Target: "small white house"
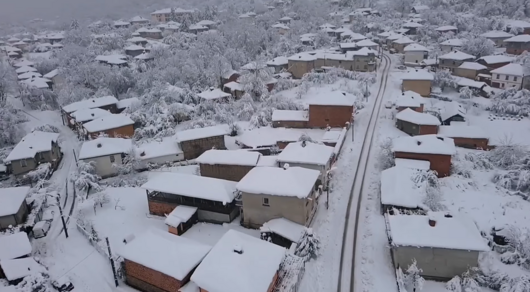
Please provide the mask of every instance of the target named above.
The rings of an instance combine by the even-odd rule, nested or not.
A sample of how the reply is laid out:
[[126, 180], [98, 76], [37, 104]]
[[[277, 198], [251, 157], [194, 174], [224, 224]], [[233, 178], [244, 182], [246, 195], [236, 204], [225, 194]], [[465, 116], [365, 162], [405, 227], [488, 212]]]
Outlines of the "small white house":
[[425, 182], [418, 182], [414, 180], [417, 175], [418, 177], [418, 169], [409, 168], [401, 166], [395, 166], [385, 170], [381, 174], [381, 203], [385, 212], [393, 208], [412, 209], [423, 209], [424, 207], [423, 203], [422, 203], [425, 196], [425, 190], [426, 186]]
[[460, 39], [450, 39], [440, 43], [440, 47], [443, 53], [444, 52], [449, 52], [460, 49], [463, 45], [463, 41]]
[[137, 146], [136, 151], [138, 159], [142, 161], [141, 167], [147, 167], [148, 164], [160, 164], [171, 163], [180, 161], [184, 160], [184, 155], [178, 144], [173, 137], [166, 137], [159, 140], [151, 141]]
[[405, 65], [419, 65], [422, 61], [428, 57], [428, 51], [429, 51], [426, 47], [419, 44], [408, 44], [404, 49], [404, 61]]
[[85, 162], [95, 161], [96, 174], [103, 178], [114, 176], [118, 174], [118, 170], [112, 165], [122, 165], [124, 156], [131, 152], [132, 148], [132, 142], [130, 139], [101, 137], [94, 140], [84, 142], [81, 148], [78, 159]]
[[491, 86], [493, 87], [506, 89], [511, 88], [521, 89], [523, 82], [524, 72], [524, 68], [519, 64], [511, 63], [497, 69], [491, 71]]

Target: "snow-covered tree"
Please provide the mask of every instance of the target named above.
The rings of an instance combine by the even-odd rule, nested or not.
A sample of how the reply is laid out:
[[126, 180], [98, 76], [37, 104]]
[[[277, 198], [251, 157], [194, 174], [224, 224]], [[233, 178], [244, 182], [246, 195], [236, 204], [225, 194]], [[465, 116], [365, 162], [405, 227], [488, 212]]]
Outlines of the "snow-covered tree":
[[391, 2], [391, 5], [394, 10], [400, 13], [402, 17], [409, 13], [410, 13], [411, 10], [414, 3], [414, 1], [412, 0], [397, 0]]
[[107, 192], [103, 191], [97, 193], [92, 196], [94, 201], [94, 206], [98, 205], [102, 208], [104, 204], [108, 203], [110, 202], [110, 198]]
[[378, 160], [381, 170], [384, 170], [394, 166], [395, 164], [395, 160], [394, 155], [392, 151], [392, 139], [388, 138], [384, 140], [380, 144], [379, 148], [380, 148], [379, 152], [379, 156]]
[[505, 115], [528, 116], [530, 113], [530, 91], [525, 89], [521, 90], [511, 88], [500, 92], [493, 97], [493, 101], [491, 107], [491, 111], [498, 114]]
[[459, 91], [459, 97], [462, 99], [471, 99], [473, 96], [473, 92], [470, 88], [466, 86], [467, 87], [462, 87]]
[[398, 287], [398, 291], [403, 292], [407, 292], [407, 290], [405, 276], [400, 266], [397, 270], [396, 268], [396, 279]]
[[462, 282], [460, 277], [458, 276], [456, 276], [446, 283], [446, 291], [455, 292], [463, 292], [462, 289]]
[[101, 191], [102, 187], [100, 186], [99, 181], [101, 177], [97, 175], [94, 161], [86, 162], [82, 161], [78, 161], [77, 171], [73, 173], [72, 177], [70, 179], [74, 185], [78, 190], [87, 191], [90, 189], [97, 191]]
[[[254, 101], [260, 101], [264, 99], [268, 93], [267, 84], [272, 80], [272, 76], [267, 68], [255, 70], [250, 71], [246, 71], [240, 76], [239, 81], [244, 91], [249, 94]], [[256, 66], [261, 66], [262, 64], [257, 63]]]
[[11, 105], [5, 103], [0, 103], [0, 147], [3, 147], [17, 143], [24, 134], [21, 125], [21, 123], [27, 120], [25, 116], [19, 111], [13, 108]]
[[311, 259], [315, 259], [319, 255], [320, 245], [320, 241], [317, 236], [314, 235], [312, 229], [308, 228], [305, 232], [297, 246], [294, 254], [303, 258], [307, 261]]
[[4, 104], [6, 100], [8, 93], [15, 90], [17, 87], [17, 77], [15, 71], [7, 62], [0, 60], [0, 104]]
[[32, 273], [28, 276], [24, 277], [21, 282], [16, 285], [17, 291], [24, 292], [55, 292], [56, 290], [52, 287], [50, 277], [47, 273], [35, 272], [37, 273]]
[[439, 87], [442, 91], [447, 87], [453, 88], [457, 88], [457, 84], [452, 75], [449, 71], [445, 70], [438, 70], [434, 75], [433, 86]]
[[423, 270], [418, 267], [417, 268], [417, 264], [416, 260], [413, 260], [412, 264], [407, 268], [405, 275], [405, 279], [406, 287], [408, 288], [407, 291], [416, 292], [418, 292], [422, 290], [425, 281], [421, 275], [422, 271]]
[[50, 163], [44, 163], [39, 165], [37, 165], [39, 166], [35, 169], [27, 173], [27, 174], [23, 176], [32, 183], [35, 183], [41, 180], [46, 179], [52, 170], [51, 165]]
[[462, 51], [478, 58], [489, 55], [493, 54], [495, 51], [495, 43], [490, 40], [480, 36], [476, 37], [472, 37], [467, 39], [463, 44], [461, 48]]

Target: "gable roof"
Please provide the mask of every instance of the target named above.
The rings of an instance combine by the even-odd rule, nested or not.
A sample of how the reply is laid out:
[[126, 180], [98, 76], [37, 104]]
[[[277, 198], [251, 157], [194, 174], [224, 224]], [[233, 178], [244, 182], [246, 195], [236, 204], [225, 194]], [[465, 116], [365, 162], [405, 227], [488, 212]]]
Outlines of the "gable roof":
[[447, 126], [443, 126], [439, 127], [439, 131], [438, 134], [446, 137], [453, 138], [466, 138], [485, 139], [489, 139], [489, 135], [481, 128], [477, 126], [463, 125], [451, 125]]
[[423, 206], [422, 202], [426, 191], [426, 183], [417, 183], [413, 180], [418, 173], [418, 170], [404, 167], [394, 166], [381, 172], [381, 204], [407, 208], [418, 208]]
[[81, 149], [79, 153], [79, 159], [81, 160], [110, 155], [116, 154], [127, 153], [132, 149], [132, 140], [128, 139], [118, 138], [100, 137], [93, 140], [85, 141], [82, 145]]
[[27, 233], [23, 232], [13, 234], [5, 235], [0, 235], [0, 261], [12, 259], [22, 257], [31, 254], [32, 250], [32, 247], [28, 238]]
[[474, 62], [466, 62], [468, 61], [464, 62], [457, 68], [473, 70], [482, 70], [487, 69], [487, 67], [481, 64]]
[[111, 129], [114, 129], [126, 126], [133, 125], [134, 122], [131, 118], [124, 114], [113, 114], [109, 115], [106, 115], [93, 120], [84, 124], [83, 127], [90, 133], [94, 133]]
[[261, 156], [261, 154], [257, 152], [253, 152], [244, 150], [220, 150], [212, 149], [206, 151], [194, 160], [200, 164], [208, 164], [213, 165], [215, 164], [224, 165], [255, 166], [256, 166]]
[[480, 35], [481, 36], [487, 38], [509, 38], [514, 36], [513, 34], [498, 30], [492, 30], [494, 31], [489, 31]]
[[412, 70], [403, 74], [401, 77], [402, 80], [430, 80], [430, 81], [434, 80], [434, 76], [429, 72], [425, 70]]
[[393, 139], [393, 144], [392, 151], [395, 152], [415, 153], [422, 154], [428, 154], [451, 155], [455, 154], [456, 152], [455, 144], [453, 139], [436, 135], [421, 135], [412, 137], [406, 136]]
[[52, 142], [58, 142], [59, 133], [53, 133], [38, 131], [34, 131], [26, 135], [14, 148], [10, 153], [4, 160], [5, 162], [9, 162], [17, 160], [30, 158], [34, 158], [36, 154], [42, 152], [51, 151], [52, 147]]
[[113, 96], [104, 96], [97, 98], [93, 98], [72, 103], [63, 107], [62, 109], [66, 112], [69, 113], [82, 109], [89, 108], [95, 108], [102, 107], [114, 104], [115, 104], [119, 101]]
[[475, 56], [469, 54], [456, 50], [455, 50], [451, 52], [443, 55], [439, 57], [439, 59], [458, 60], [462, 60], [460, 61], [467, 60], [471, 60], [475, 59]]
[[518, 76], [524, 76], [524, 69], [522, 65], [514, 63], [511, 63], [496, 69], [493, 70], [489, 73], [496, 74], [500, 74]]
[[99, 108], [85, 108], [71, 113], [71, 117], [75, 119], [75, 121], [80, 122], [85, 122], [93, 120], [107, 115], [111, 115], [112, 113], [103, 109]]
[[445, 26], [441, 26], [435, 29], [437, 31], [443, 32], [446, 31], [457, 30], [457, 27], [451, 25], [447, 25]]
[[460, 103], [454, 101], [452, 102], [444, 102], [440, 114], [442, 121], [446, 121], [450, 118], [458, 115], [465, 118], [466, 111]]
[[406, 108], [400, 112], [396, 115], [396, 119], [418, 125], [432, 125], [437, 126], [441, 124], [439, 120], [435, 116], [425, 113], [420, 113], [413, 110], [409, 108]]
[[459, 39], [451, 39], [444, 41], [439, 44], [442, 45], [458, 47], [461, 47], [463, 44], [463, 40]]
[[516, 59], [515, 58], [510, 56], [502, 55], [492, 55], [488, 56], [484, 56], [478, 59], [478, 60], [482, 60], [487, 64], [494, 64], [503, 63], [507, 62], [507, 63], [511, 62]]
[[213, 87], [208, 90], [202, 92], [198, 94], [198, 96], [206, 100], [212, 100], [226, 98], [231, 96], [231, 94], [224, 92], [221, 90], [217, 88], [213, 88]]
[[334, 91], [324, 96], [320, 96], [310, 99], [308, 102], [309, 105], [313, 105], [342, 106], [353, 106], [356, 98], [354, 95], [345, 92], [339, 91]]
[[326, 145], [309, 142], [296, 142], [294, 143], [289, 143], [282, 151], [277, 158], [278, 162], [289, 163], [319, 165], [323, 166], [328, 164], [333, 155], [334, 148]]
[[182, 142], [200, 139], [218, 136], [223, 136], [228, 134], [228, 129], [226, 125], [217, 125], [219, 126], [214, 126], [199, 128], [190, 129], [178, 132], [175, 135], [177, 142], [181, 143]]
[[527, 43], [525, 42], [530, 42], [530, 35], [522, 34], [520, 35], [514, 36], [510, 38], [504, 40], [504, 42], [508, 42], [506, 43], [513, 42], [522, 42]]
[[29, 192], [31, 187], [24, 186], [22, 187], [0, 188], [0, 217], [12, 215], [17, 213]]
[[405, 52], [411, 51], [418, 51], [427, 52], [429, 51], [425, 46], [418, 44], [415, 43], [407, 45], [404, 49]]
[[[286, 252], [284, 248], [271, 243], [234, 230], [228, 230], [214, 246], [195, 271], [190, 279], [202, 289], [212, 292], [235, 292], [264, 291], [268, 290], [282, 262]], [[240, 249], [242, 254], [235, 252], [235, 249]]]

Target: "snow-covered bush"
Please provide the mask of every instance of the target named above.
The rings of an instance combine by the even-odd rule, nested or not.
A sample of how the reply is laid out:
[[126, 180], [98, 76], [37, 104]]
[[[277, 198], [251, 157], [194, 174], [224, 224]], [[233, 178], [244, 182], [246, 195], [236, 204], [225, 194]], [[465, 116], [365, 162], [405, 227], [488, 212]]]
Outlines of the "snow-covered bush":
[[320, 245], [320, 241], [317, 236], [313, 233], [312, 229], [308, 228], [305, 232], [297, 246], [295, 251], [295, 255], [303, 258], [307, 261], [311, 259], [315, 259], [319, 255]]
[[471, 99], [473, 96], [473, 91], [468, 87], [462, 87], [459, 91], [459, 97], [462, 99]]
[[511, 248], [507, 251], [502, 254], [501, 259], [505, 264], [516, 264], [530, 271], [530, 243], [527, 241], [530, 235], [530, 231], [527, 227], [523, 227], [511, 225], [504, 228], [506, 241]]
[[60, 130], [55, 126], [49, 124], [45, 124], [36, 127], [32, 129], [32, 132], [35, 131], [47, 132], [52, 133], [60, 133]]
[[415, 259], [414, 259], [412, 263], [407, 269], [405, 273], [404, 281], [406, 288], [407, 286], [407, 291], [415, 291], [417, 292], [422, 290], [424, 285], [425, 281], [421, 275], [422, 271], [417, 265], [417, 263]]
[[495, 43], [490, 40], [480, 36], [476, 37], [472, 37], [467, 39], [463, 44], [461, 48], [462, 51], [478, 58], [489, 55], [493, 54], [495, 51]]
[[32, 273], [28, 276], [24, 277], [22, 281], [17, 285], [17, 291], [24, 292], [54, 292], [56, 291], [51, 284], [50, 276], [46, 273], [36, 272], [37, 273]]
[[52, 170], [51, 164], [49, 163], [45, 163], [38, 165], [36, 169], [31, 171], [24, 175], [25, 179], [32, 184], [44, 179], [48, 178]]
[[497, 114], [505, 115], [528, 116], [530, 112], [530, 91], [525, 89], [519, 91], [513, 88], [511, 88], [500, 92], [493, 97], [493, 101], [491, 107], [491, 111]]
[[77, 190], [83, 191], [87, 191], [91, 189], [98, 192], [102, 190], [102, 188], [99, 183], [99, 181], [101, 178], [96, 172], [95, 163], [94, 161], [86, 162], [82, 161], [78, 161], [77, 171], [73, 173], [70, 179], [74, 185]]
[[386, 139], [382, 141], [379, 147], [380, 148], [378, 154], [378, 160], [380, 169], [383, 170], [387, 169], [395, 165], [395, 159], [394, 155], [392, 151], [392, 147], [393, 143], [391, 138], [387, 138]]
[[438, 87], [443, 91], [446, 87], [453, 88], [457, 88], [457, 83], [454, 79], [454, 78], [450, 72], [446, 70], [438, 70], [434, 75], [433, 86]]
[[530, 153], [527, 148], [520, 145], [513, 144], [507, 139], [503, 144], [496, 147], [492, 150], [488, 152], [488, 157], [490, 162], [495, 166], [504, 169], [514, 169], [518, 167], [522, 161], [530, 155]]
[[15, 91], [18, 86], [17, 81], [17, 77], [15, 72], [11, 66], [6, 62], [0, 60], [0, 103], [4, 105], [8, 93]]
[[0, 147], [3, 147], [17, 143], [24, 134], [22, 129], [21, 124], [27, 120], [25, 116], [19, 111], [14, 108], [8, 104], [4, 103], [0, 103]]
[[110, 187], [139, 187], [144, 184], [148, 181], [147, 175], [144, 173], [141, 173], [132, 175], [126, 176], [124, 176], [114, 177], [106, 179], [105, 184], [105, 186]]

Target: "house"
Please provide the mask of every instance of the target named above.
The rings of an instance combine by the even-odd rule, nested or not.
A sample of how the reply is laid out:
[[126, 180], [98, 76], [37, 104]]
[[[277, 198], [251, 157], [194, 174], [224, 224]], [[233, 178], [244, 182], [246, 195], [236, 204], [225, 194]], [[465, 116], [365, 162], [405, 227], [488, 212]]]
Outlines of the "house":
[[130, 23], [125, 21], [119, 20], [118, 21], [114, 21], [113, 26], [116, 28], [127, 28], [132, 24]]
[[463, 122], [465, 121], [465, 117], [466, 111], [460, 103], [456, 102], [452, 101], [454, 102], [445, 102], [440, 110], [440, 118], [443, 126], [444, 125], [450, 125], [452, 121], [453, 122]]
[[[15, 259], [24, 258], [28, 257], [32, 252], [32, 247], [26, 232], [20, 232], [12, 234], [6, 234], [0, 235], [0, 262], [7, 260]], [[0, 266], [0, 278], [4, 278], [5, 275]]]
[[438, 57], [439, 61], [439, 68], [442, 69], [446, 69], [452, 72], [454, 72], [454, 70], [460, 66], [465, 62], [472, 62], [475, 60], [475, 56], [471, 55], [465, 53], [460, 51], [455, 50], [451, 52]]
[[444, 52], [448, 53], [453, 51], [458, 50], [463, 46], [463, 40], [459, 39], [449, 39], [440, 43], [440, 49]]
[[290, 28], [286, 25], [282, 23], [277, 23], [271, 26], [271, 27], [275, 29], [281, 35], [287, 34], [289, 32]]
[[149, 28], [143, 27], [136, 31], [139, 33], [140, 37], [158, 40], [163, 38], [162, 34], [162, 30], [161, 30], [157, 28]]
[[277, 57], [267, 62], [266, 65], [274, 69], [274, 73], [279, 73], [283, 71], [288, 69], [288, 58], [284, 57]]
[[242, 208], [242, 217], [243, 225], [250, 227], [257, 228], [261, 226], [266, 222], [274, 218], [283, 217], [289, 220], [302, 225], [308, 226], [312, 220], [317, 206], [316, 196], [319, 191], [318, 179], [320, 175], [320, 171], [299, 167], [286, 167], [282, 168], [274, 167], [255, 167], [237, 184], [236, 188], [240, 193]]
[[414, 111], [421, 113], [423, 113], [424, 107], [424, 101], [422, 97], [418, 93], [411, 91], [406, 91], [396, 98], [395, 105], [398, 112], [400, 112], [408, 108]]
[[455, 146], [460, 147], [474, 149], [478, 149], [487, 150], [489, 142], [489, 135], [481, 128], [477, 126], [459, 125], [450, 125], [446, 126], [440, 126], [438, 134], [445, 137], [452, 138], [454, 141]]
[[479, 63], [473, 62], [463, 62], [460, 66], [454, 69], [454, 75], [475, 80], [479, 74], [487, 74], [489, 71], [487, 67]]
[[[346, 52], [347, 59], [353, 59], [353, 64], [350, 70], [365, 72], [371, 72], [375, 71], [376, 67], [376, 55], [378, 55], [377, 51], [375, 51], [367, 47], [363, 47], [357, 51], [352, 51]], [[335, 67], [340, 67], [339, 65]]]
[[24, 73], [18, 74], [17, 78], [19, 79], [17, 80], [25, 80], [30, 79], [43, 77], [42, 76], [40, 73], [36, 72], [26, 72]]
[[352, 95], [345, 92], [335, 91], [321, 97], [312, 99], [308, 102], [309, 106], [309, 114], [308, 127], [313, 128], [340, 127], [344, 127], [347, 123], [351, 123], [353, 120], [354, 106], [355, 96]]
[[176, 206], [182, 205], [197, 208], [197, 217], [199, 221], [209, 222], [222, 224], [232, 222], [239, 214], [239, 209], [236, 205], [235, 199], [236, 195], [236, 182], [219, 179], [188, 174], [165, 172], [161, 172], [152, 177], [144, 184], [141, 187], [146, 190], [149, 210], [150, 214], [161, 216], [169, 214], [174, 210]]
[[280, 23], [289, 24], [293, 19], [290, 17], [286, 16], [284, 17], [283, 17], [278, 20]]
[[221, 126], [212, 126], [208, 127], [184, 130], [176, 133], [175, 137], [181, 148], [184, 153], [184, 158], [187, 160], [197, 158], [206, 151], [212, 149], [226, 149], [225, 145], [224, 136], [228, 134], [227, 126]]
[[148, 40], [142, 37], [138, 36], [127, 39], [127, 42], [131, 43], [135, 45], [144, 46], [148, 43]]
[[381, 202], [383, 214], [388, 213], [393, 213], [392, 209], [405, 210], [421, 210], [426, 209], [423, 203], [423, 200], [426, 194], [426, 183], [416, 180], [420, 170], [396, 165], [381, 172]]
[[71, 118], [71, 119], [70, 123], [74, 122], [74, 126], [73, 129], [80, 133], [83, 131], [83, 124], [105, 116], [113, 114], [108, 111], [100, 108], [87, 108], [85, 109], [81, 109], [70, 114]]
[[515, 60], [515, 58], [510, 56], [502, 55], [492, 55], [488, 56], [484, 56], [478, 59], [476, 62], [485, 66], [491, 71], [491, 70], [499, 68], [504, 66], [507, 65]]
[[450, 175], [451, 163], [451, 156], [456, 153], [455, 145], [453, 139], [436, 135], [418, 135], [420, 136], [408, 137], [400, 137], [393, 140], [393, 145], [392, 150], [394, 153], [395, 158], [401, 158], [419, 160], [425, 160], [430, 162], [430, 169], [437, 172], [438, 177], [444, 177]]
[[299, 244], [305, 234], [310, 233], [310, 229], [304, 226], [286, 219], [284, 218], [275, 218], [263, 224], [260, 228], [261, 234], [261, 238], [283, 247], [289, 249], [294, 245], [294, 247]]
[[145, 52], [146, 51], [148, 51], [148, 49], [138, 45], [131, 45], [124, 48], [125, 52], [126, 55], [134, 57], [139, 55]]
[[327, 173], [331, 166], [334, 156], [334, 148], [329, 146], [324, 145], [311, 142], [302, 141], [300, 142], [289, 143], [277, 157], [277, 160], [280, 167], [284, 168], [286, 164], [290, 167], [301, 167], [320, 171], [319, 181], [317, 181], [317, 184], [322, 184], [325, 188], [327, 185]]
[[186, 17], [191, 15], [195, 12], [194, 10], [190, 10], [179, 8], [164, 8], [166, 9], [162, 9], [152, 12], [151, 15], [153, 21], [161, 23], [166, 23], [172, 21], [181, 21]]
[[504, 66], [490, 71], [491, 75], [491, 87], [506, 89], [511, 88], [520, 89], [522, 88], [523, 80], [526, 76], [524, 67], [521, 64], [511, 63]]
[[109, 137], [132, 137], [134, 134], [134, 121], [124, 114], [111, 114], [93, 120], [84, 124], [83, 123], [84, 133], [87, 138], [95, 139], [102, 133], [106, 134]]
[[309, 120], [308, 111], [300, 110], [274, 110], [272, 114], [272, 126], [276, 128], [277, 127], [292, 128], [308, 128], [308, 122]]
[[10, 166], [11, 173], [15, 175], [22, 175], [34, 170], [41, 164], [46, 163], [50, 163], [55, 170], [63, 156], [58, 141], [59, 134], [39, 131], [33, 131], [25, 136], [13, 149], [4, 160], [4, 163], [9, 164]]
[[415, 215], [397, 215], [387, 216], [387, 228], [391, 246], [391, 253], [395, 269], [399, 267], [405, 269], [415, 260], [423, 278], [433, 280], [446, 281], [467, 271], [472, 267], [478, 267], [479, 252], [486, 252], [490, 250], [481, 235], [474, 222], [462, 216], [455, 216], [439, 212], [429, 214], [429, 216]]
[[230, 93], [223, 92], [223, 91], [217, 88], [210, 87], [209, 89], [198, 94], [199, 97], [203, 100], [217, 100], [215, 101], [224, 100], [228, 100], [228, 98], [232, 96], [231, 95]]
[[413, 6], [411, 10], [413, 12], [411, 13], [417, 14], [421, 14], [421, 12], [431, 9], [426, 5], [415, 5], [417, 6]]
[[356, 46], [358, 45], [354, 42], [351, 42], [347, 43], [340, 43], [339, 46], [340, 50], [341, 48], [341, 52], [345, 54], [346, 52], [350, 51], [354, 51], [360, 49]]
[[0, 270], [2, 270], [4, 274], [6, 279], [10, 285], [16, 285], [22, 281], [26, 276], [34, 275], [36, 273], [42, 273], [47, 271], [45, 267], [38, 263], [31, 257], [25, 257], [27, 258], [12, 259], [2, 260], [0, 263]]
[[417, 29], [423, 26], [423, 25], [417, 22], [414, 22], [410, 21], [405, 23], [401, 26], [404, 28], [409, 30], [408, 31], [407, 34], [412, 35], [416, 35], [417, 33]]
[[149, 24], [149, 20], [141, 16], [135, 16], [129, 20], [130, 23], [134, 25], [140, 25]]
[[119, 100], [117, 104], [116, 105], [117, 109], [117, 113], [122, 113], [125, 109], [129, 108], [134, 105], [139, 103], [140, 102], [138, 98], [134, 97], [130, 98], [128, 98]]
[[402, 91], [404, 92], [409, 90], [417, 93], [424, 97], [429, 97], [431, 93], [432, 83], [434, 76], [430, 73], [424, 70], [413, 70], [415, 71], [410, 71], [402, 75]]
[[244, 150], [220, 150], [212, 149], [206, 151], [195, 160], [199, 165], [201, 177], [209, 177], [239, 182], [252, 168], [256, 167], [262, 155], [257, 152], [252, 152]]
[[505, 29], [505, 31], [509, 32], [513, 32], [516, 34], [522, 34], [529, 35], [530, 33], [530, 23], [526, 21], [520, 20], [508, 20]]
[[274, 290], [278, 277], [280, 267], [284, 259], [286, 253], [285, 249], [272, 243], [260, 239], [234, 230], [228, 230], [213, 247], [192, 275], [191, 280], [200, 288], [195, 291], [222, 292], [230, 291], [237, 292], [251, 291], [254, 292], [270, 292]]
[[128, 66], [127, 57], [123, 55], [119, 54], [114, 54], [112, 55], [98, 55], [95, 59], [102, 64], [110, 65], [111, 67], [113, 66], [122, 67], [126, 67]]
[[458, 32], [458, 28], [454, 26], [448, 25], [444, 25], [446, 26], [441, 26], [435, 29], [437, 32], [444, 33], [452, 32], [456, 34]]
[[35, 63], [27, 60], [23, 60], [19, 62], [18, 62], [13, 65], [15, 68], [19, 68], [27, 66], [31, 67], [35, 65]]
[[177, 143], [175, 141], [173, 137], [166, 137], [164, 138], [158, 139], [141, 144], [136, 146], [136, 154], [137, 158], [140, 162], [139, 169], [147, 169], [151, 164], [158, 165], [172, 163], [184, 160], [184, 154]]
[[78, 159], [87, 163], [94, 162], [95, 171], [97, 175], [103, 178], [111, 177], [118, 174], [118, 169], [114, 166], [123, 164], [125, 155], [130, 155], [133, 148], [131, 139], [115, 138], [100, 137], [93, 140], [83, 142]]
[[308, 53], [299, 53], [288, 58], [288, 71], [292, 74], [293, 78], [299, 79], [303, 77], [307, 73], [311, 72], [312, 70], [316, 68], [315, 63], [318, 57], [314, 54]]
[[[32, 94], [40, 96], [43, 92], [40, 90], [47, 89], [52, 89], [52, 84], [51, 80], [44, 78], [33, 76], [29, 79], [26, 79], [21, 81], [21, 83], [25, 84], [31, 89], [37, 90], [35, 91], [31, 91]], [[30, 73], [34, 75], [37, 72], [32, 72]], [[29, 73], [24, 73], [27, 74]]]
[[241, 84], [235, 81], [231, 81], [223, 85], [223, 88], [224, 92], [229, 93], [230, 93], [233, 98], [237, 100], [238, 99], [242, 98], [244, 94], [245, 93]]
[[198, 221], [198, 217], [197, 213], [198, 207], [193, 207], [181, 205], [177, 205], [167, 216], [164, 223], [168, 226], [168, 232], [175, 235], [181, 235], [194, 225]]
[[[367, 37], [359, 33], [354, 32], [349, 29], [345, 29], [341, 32], [340, 33], [340, 39], [343, 40], [347, 40], [355, 42], [359, 42], [359, 41], [367, 39]], [[338, 34], [339, 32], [337, 32], [338, 29], [336, 31]]]
[[412, 136], [434, 134], [438, 134], [438, 128], [441, 124], [437, 117], [430, 114], [418, 112], [413, 110], [409, 108], [406, 108], [398, 113], [396, 116], [396, 127], [400, 130]]
[[12, 226], [14, 227], [25, 222], [27, 216], [29, 212], [29, 209], [25, 200], [30, 191], [30, 187], [22, 186], [24, 187], [20, 187], [0, 188], [0, 230], [4, 230]]
[[210, 29], [206, 26], [199, 25], [197, 24], [193, 24], [188, 27], [188, 30], [190, 33], [197, 34], [201, 32], [204, 32], [209, 30]]
[[181, 236], [177, 236], [160, 230], [151, 229], [137, 236], [132, 241], [127, 243], [117, 254], [124, 259], [123, 263], [126, 283], [130, 286], [145, 292], [154, 291], [176, 291], [183, 286], [188, 283], [193, 272], [199, 264], [209, 252], [211, 247], [196, 241]]
[[364, 39], [364, 40], [359, 41], [355, 43], [358, 48], [364, 48], [364, 47], [375, 50], [380, 46], [378, 44], [368, 39]]
[[494, 42], [497, 47], [504, 47], [505, 45], [504, 40], [508, 39], [515, 36], [513, 34], [502, 31], [497, 31], [493, 30], [495, 31], [489, 31], [480, 35], [480, 36], [490, 40]]
[[206, 27], [210, 29], [214, 29], [216, 27], [217, 23], [217, 22], [210, 20], [202, 20], [196, 23], [196, 25], [198, 25]]
[[46, 38], [50, 44], [51, 42], [52, 46], [54, 44], [60, 42], [64, 39], [64, 34], [62, 33], [52, 33], [54, 34], [47, 35]]
[[429, 50], [425, 47], [419, 44], [417, 44], [413, 43], [408, 45], [403, 48], [404, 56], [404, 64], [407, 65], [419, 65], [424, 59], [428, 58], [428, 54]]
[[523, 35], [518, 35], [504, 40], [504, 41], [506, 48], [506, 53], [514, 55], [519, 55], [523, 53], [525, 51], [530, 51], [530, 35], [526, 34], [521, 34]]
[[63, 124], [72, 127], [76, 126], [72, 121], [71, 113], [82, 109], [99, 108], [108, 111], [112, 113], [117, 113], [117, 106], [118, 100], [113, 96], [103, 96], [105, 97], [93, 98], [76, 102], [62, 107], [61, 112], [62, 112]]
[[55, 87], [61, 84], [61, 83], [64, 79], [59, 73], [59, 69], [55, 69], [51, 71], [44, 75], [43, 74], [43, 78], [48, 79], [52, 81], [54, 87]]
[[237, 81], [240, 76], [239, 72], [238, 72], [234, 70], [230, 70], [226, 72], [221, 76], [221, 87], [222, 89], [224, 85], [230, 82], [237, 82]]
[[392, 46], [396, 51], [398, 53], [403, 53], [405, 47], [413, 43], [414, 43], [414, 41], [408, 37], [405, 36], [405, 37], [400, 38], [392, 42]]
[[392, 32], [386, 37], [385, 42], [387, 46], [392, 47], [392, 44], [394, 41], [399, 39], [405, 37], [405, 35], [401, 33]]

